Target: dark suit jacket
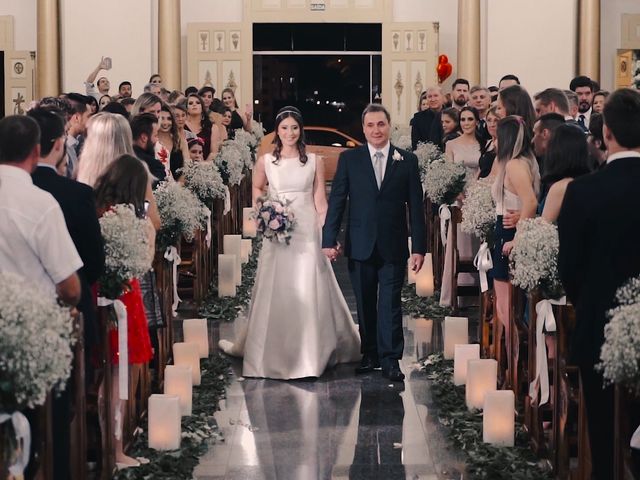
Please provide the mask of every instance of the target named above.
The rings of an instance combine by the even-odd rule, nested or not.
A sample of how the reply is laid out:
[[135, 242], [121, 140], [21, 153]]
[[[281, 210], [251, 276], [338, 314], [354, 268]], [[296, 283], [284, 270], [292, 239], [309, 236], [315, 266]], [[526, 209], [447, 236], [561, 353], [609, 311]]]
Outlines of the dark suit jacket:
[[606, 311], [613, 307], [616, 290], [630, 278], [640, 274], [640, 212], [637, 189], [640, 184], [640, 158], [630, 158], [615, 160], [599, 171], [576, 179], [568, 185], [558, 221], [560, 245], [559, 258], [559, 273], [567, 294], [576, 309], [577, 324], [573, 344], [573, 357], [580, 365], [591, 366], [599, 361], [600, 348], [604, 341], [604, 327], [607, 322]]
[[32, 175], [34, 185], [50, 193], [59, 203], [66, 221], [67, 228], [84, 265], [79, 273], [82, 284], [82, 296], [78, 306], [85, 318], [85, 339], [88, 345], [94, 344], [98, 337], [97, 319], [93, 303], [90, 285], [96, 282], [104, 268], [104, 250], [100, 227], [97, 216], [93, 190], [88, 186], [57, 174], [52, 168], [39, 166]]
[[[409, 255], [407, 241], [408, 234], [407, 211], [408, 206], [412, 241], [412, 253], [425, 254], [426, 248], [425, 219], [423, 205], [423, 194], [416, 155], [390, 145], [384, 178], [379, 191], [368, 148], [366, 144], [360, 147], [344, 151], [340, 156], [336, 173], [333, 180], [328, 210], [323, 230], [323, 248], [331, 248], [337, 244], [337, 237], [348, 196], [349, 202], [349, 212], [345, 245], [345, 255], [353, 260], [364, 261], [370, 258], [376, 246], [385, 262], [396, 263], [406, 262]], [[394, 161], [393, 156], [396, 151], [400, 153], [402, 160]]]
[[430, 109], [416, 112], [410, 122], [411, 128], [411, 135], [412, 149], [415, 150], [419, 142], [433, 142], [432, 135], [432, 130], [433, 122], [437, 119], [439, 121], [439, 114]]

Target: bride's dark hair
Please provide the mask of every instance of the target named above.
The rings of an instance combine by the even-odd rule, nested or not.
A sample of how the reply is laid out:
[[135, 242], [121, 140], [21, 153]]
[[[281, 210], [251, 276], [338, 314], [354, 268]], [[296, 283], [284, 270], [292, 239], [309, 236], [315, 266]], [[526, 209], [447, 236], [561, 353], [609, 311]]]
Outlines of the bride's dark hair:
[[308, 158], [306, 152], [306, 147], [304, 141], [304, 127], [301, 112], [295, 107], [291, 106], [287, 106], [280, 109], [276, 115], [275, 119], [274, 136], [273, 144], [275, 145], [273, 153], [274, 158], [273, 163], [278, 164], [281, 157], [281, 153], [283, 145], [278, 135], [278, 129], [281, 122], [287, 118], [293, 118], [299, 126], [300, 131], [300, 135], [297, 142], [297, 146], [299, 154], [299, 160], [302, 165], [306, 164]]

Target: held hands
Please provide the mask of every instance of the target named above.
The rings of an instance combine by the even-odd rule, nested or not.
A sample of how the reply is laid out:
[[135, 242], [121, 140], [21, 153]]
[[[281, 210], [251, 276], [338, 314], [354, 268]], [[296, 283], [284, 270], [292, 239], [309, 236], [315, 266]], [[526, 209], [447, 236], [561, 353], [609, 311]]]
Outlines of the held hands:
[[330, 261], [335, 262], [337, 259], [342, 253], [342, 247], [339, 242], [337, 245], [331, 248], [323, 248], [322, 251], [323, 253]]
[[410, 259], [409, 268], [416, 273], [419, 272], [423, 265], [424, 261], [424, 255], [418, 254], [412, 254]]

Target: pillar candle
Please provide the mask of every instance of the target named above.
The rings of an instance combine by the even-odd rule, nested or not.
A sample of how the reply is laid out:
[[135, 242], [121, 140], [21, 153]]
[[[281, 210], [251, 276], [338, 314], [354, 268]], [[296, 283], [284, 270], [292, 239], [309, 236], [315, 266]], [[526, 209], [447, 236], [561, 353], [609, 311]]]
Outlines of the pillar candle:
[[421, 297], [433, 296], [434, 290], [434, 284], [432, 260], [431, 254], [427, 253], [424, 258], [424, 262], [422, 268], [416, 275], [416, 294]]
[[498, 391], [490, 391], [485, 394], [483, 414], [483, 442], [495, 445], [513, 447], [515, 435], [515, 396], [513, 390], [502, 390]]
[[206, 319], [187, 319], [183, 321], [183, 336], [184, 342], [190, 342], [197, 343], [198, 345], [199, 354], [200, 358], [207, 358], [209, 355], [209, 345], [207, 321]]
[[235, 285], [237, 286], [241, 285], [242, 277], [241, 267], [242, 263], [241, 254], [242, 249], [241, 245], [242, 235], [224, 235], [223, 240], [223, 254], [236, 255], [235, 276]]
[[414, 337], [414, 342], [418, 358], [422, 358], [430, 353], [430, 347], [432, 343], [433, 320], [424, 318], [415, 318], [413, 327]]
[[467, 375], [467, 365], [469, 360], [475, 360], [479, 359], [480, 348], [479, 344], [456, 344], [454, 348], [454, 385], [463, 385], [466, 383]]
[[164, 394], [178, 396], [182, 416], [189, 416], [192, 412], [192, 370], [190, 366], [172, 365], [165, 366], [164, 389]]
[[241, 259], [242, 263], [246, 263], [250, 260], [249, 259], [252, 249], [252, 240], [250, 239], [242, 239], [241, 244]]
[[192, 382], [194, 386], [199, 386], [201, 381], [200, 362], [200, 357], [197, 343], [190, 342], [186, 343], [173, 343], [173, 357], [175, 365], [190, 367], [192, 368]]
[[175, 395], [153, 394], [148, 398], [148, 443], [149, 447], [157, 450], [174, 450], [180, 448], [181, 430], [181, 415], [180, 410], [179, 397]]
[[466, 395], [466, 404], [469, 410], [483, 408], [485, 395], [488, 391], [492, 391], [496, 390], [497, 384], [497, 361], [492, 359], [482, 359], [478, 360], [469, 360], [467, 368]]
[[221, 297], [227, 296], [232, 297], [236, 297], [236, 285], [235, 281], [236, 267], [236, 259], [235, 255], [219, 254], [218, 257], [218, 296]]
[[243, 236], [252, 238], [256, 236], [257, 230], [256, 222], [253, 216], [254, 209], [250, 207], [246, 207], [248, 208], [243, 208]]
[[464, 317], [445, 317], [443, 330], [444, 340], [444, 359], [453, 359], [454, 357], [456, 344], [468, 344], [468, 318]]

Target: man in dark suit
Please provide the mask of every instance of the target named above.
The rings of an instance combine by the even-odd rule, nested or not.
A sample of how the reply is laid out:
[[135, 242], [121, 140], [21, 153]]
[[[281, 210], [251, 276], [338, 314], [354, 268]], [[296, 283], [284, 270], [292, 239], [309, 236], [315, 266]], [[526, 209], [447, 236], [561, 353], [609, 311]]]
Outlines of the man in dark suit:
[[595, 173], [578, 178], [568, 185], [558, 222], [560, 244], [559, 259], [559, 271], [566, 293], [575, 307], [577, 321], [573, 341], [572, 359], [579, 365], [584, 388], [595, 479], [613, 479], [613, 395], [611, 386], [603, 389], [603, 377], [593, 366], [599, 362], [600, 350], [604, 340], [604, 327], [608, 321], [606, 312], [613, 307], [616, 290], [629, 279], [640, 274], [640, 251], [638, 247], [640, 236], [640, 213], [637, 190], [640, 183], [640, 93], [630, 89], [620, 89], [612, 94], [605, 103], [603, 133], [608, 152], [607, 165]]
[[441, 87], [436, 86], [428, 88], [425, 93], [425, 98], [427, 102], [428, 108], [415, 113], [410, 123], [411, 127], [411, 135], [412, 149], [415, 150], [419, 142], [434, 142], [432, 135], [432, 127], [434, 121], [440, 121], [439, 113], [443, 108], [444, 98]]
[[[97, 217], [93, 191], [90, 187], [63, 176], [65, 172], [65, 125], [62, 114], [59, 110], [51, 108], [35, 108], [28, 113], [38, 124], [41, 131], [41, 151], [38, 165], [32, 176], [34, 185], [52, 194], [61, 207], [69, 233], [84, 264], [79, 273], [82, 291], [78, 309], [84, 316], [84, 331], [85, 355], [98, 343], [97, 318], [93, 303], [90, 285], [96, 282], [104, 267], [104, 253], [100, 227]], [[54, 444], [54, 478], [65, 480], [69, 478], [69, 430], [71, 398], [71, 389], [69, 385], [62, 394], [54, 399], [54, 434], [58, 440]], [[91, 369], [86, 368], [87, 376], [90, 377]]]
[[328, 210], [323, 230], [322, 251], [331, 259], [335, 259], [340, 249], [337, 238], [346, 204], [349, 198], [349, 213], [344, 253], [349, 259], [349, 270], [356, 297], [363, 357], [357, 373], [365, 373], [381, 367], [385, 377], [393, 381], [401, 381], [405, 378], [399, 367], [404, 345], [402, 326], [401, 293], [409, 253], [407, 246], [408, 229], [407, 220], [407, 206], [412, 242], [411, 268], [417, 272], [422, 266], [426, 249], [425, 220], [423, 206], [423, 196], [416, 155], [400, 150], [390, 144], [390, 114], [381, 104], [371, 104], [363, 111], [362, 120], [366, 144], [356, 149], [347, 150], [341, 154], [332, 186]]

